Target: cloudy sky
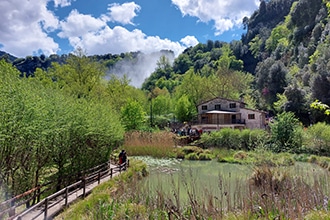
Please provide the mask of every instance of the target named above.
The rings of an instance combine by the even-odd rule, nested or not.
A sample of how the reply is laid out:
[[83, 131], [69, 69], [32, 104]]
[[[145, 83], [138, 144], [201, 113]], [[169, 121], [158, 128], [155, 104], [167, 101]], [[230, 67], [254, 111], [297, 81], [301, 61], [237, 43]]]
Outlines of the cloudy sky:
[[111, 53], [115, 54], [132, 51], [141, 51], [146, 53], [166, 49], [173, 50], [176, 55], [183, 51], [186, 47], [193, 46], [199, 42], [204, 43], [209, 39], [213, 40], [228, 41], [240, 38], [243, 32], [241, 23], [243, 16], [249, 16], [258, 8], [259, 0], [137, 0], [133, 1], [91, 0], [0, 0], [0, 49], [18, 57], [25, 57], [29, 55], [52, 54], [66, 54], [73, 51], [78, 46], [84, 49], [88, 55]]

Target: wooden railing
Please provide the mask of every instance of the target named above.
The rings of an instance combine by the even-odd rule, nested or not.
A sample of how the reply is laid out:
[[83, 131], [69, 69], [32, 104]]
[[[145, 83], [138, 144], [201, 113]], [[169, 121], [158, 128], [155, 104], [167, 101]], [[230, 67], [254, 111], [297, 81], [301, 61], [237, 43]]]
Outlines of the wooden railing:
[[[56, 213], [60, 212], [64, 207], [66, 207], [77, 198], [81, 197], [83, 198], [87, 195], [86, 188], [93, 184], [100, 184], [101, 180], [107, 177], [112, 178], [116, 173], [120, 173], [125, 170], [126, 170], [129, 165], [129, 160], [125, 163], [111, 167], [110, 162], [105, 163], [85, 171], [83, 175], [80, 180], [43, 199], [43, 200], [39, 202], [40, 196], [45, 190], [41, 191], [39, 190], [46, 185], [36, 187], [30, 190], [3, 202], [0, 203], [0, 219], [6, 219], [10, 220], [17, 219], [19, 220], [24, 219], [35, 219], [39, 217], [43, 214], [43, 219], [48, 219], [49, 215], [48, 210], [57, 205], [60, 204], [57, 209]], [[39, 196], [38, 203], [17, 213], [16, 214], [16, 210], [21, 209], [23, 205], [28, 203], [32, 200], [37, 199], [35, 198]], [[69, 201], [69, 197], [74, 194], [79, 195], [71, 201]], [[26, 199], [21, 199], [28, 196], [30, 197]]]

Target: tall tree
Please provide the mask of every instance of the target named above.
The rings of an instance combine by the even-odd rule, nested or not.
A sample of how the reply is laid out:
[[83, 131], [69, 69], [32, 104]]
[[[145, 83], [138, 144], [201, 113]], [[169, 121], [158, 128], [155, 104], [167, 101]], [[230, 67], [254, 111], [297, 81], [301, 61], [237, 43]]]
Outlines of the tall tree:
[[56, 63], [54, 63], [52, 68], [49, 70], [53, 78], [57, 83], [60, 88], [66, 91], [70, 94], [78, 98], [84, 97], [88, 97], [91, 91], [99, 86], [102, 78], [105, 74], [105, 68], [98, 62], [92, 60], [83, 53], [82, 49], [78, 48], [75, 54], [70, 54], [65, 64], [61, 65]]

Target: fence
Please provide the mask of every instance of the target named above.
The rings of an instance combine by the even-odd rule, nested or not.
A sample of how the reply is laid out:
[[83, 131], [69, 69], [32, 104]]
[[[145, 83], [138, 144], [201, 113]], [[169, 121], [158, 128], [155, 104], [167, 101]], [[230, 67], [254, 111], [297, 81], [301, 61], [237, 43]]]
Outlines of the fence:
[[[113, 165], [109, 162], [100, 165], [85, 171], [85, 175], [81, 177], [81, 180], [72, 184], [49, 196], [40, 201], [40, 196], [48, 189], [41, 191], [41, 190], [45, 185], [36, 187], [30, 190], [1, 203], [0, 204], [0, 219], [4, 219], [7, 217], [8, 220], [19, 219], [17, 220], [28, 219], [47, 219], [51, 216], [53, 216], [59, 212], [65, 207], [66, 207], [72, 202], [76, 199], [81, 197], [84, 198], [88, 192], [87, 193], [87, 189], [90, 185], [90, 190], [100, 183], [102, 179], [108, 177], [111, 179], [114, 175], [126, 170], [129, 165], [129, 161], [117, 166]], [[22, 210], [21, 212], [17, 213], [16, 212], [17, 209], [21, 209], [22, 205], [27, 204], [31, 201], [37, 199], [38, 203], [32, 206]], [[51, 214], [49, 213], [49, 209], [53, 209]], [[29, 198], [21, 200], [26, 197], [29, 196]]]

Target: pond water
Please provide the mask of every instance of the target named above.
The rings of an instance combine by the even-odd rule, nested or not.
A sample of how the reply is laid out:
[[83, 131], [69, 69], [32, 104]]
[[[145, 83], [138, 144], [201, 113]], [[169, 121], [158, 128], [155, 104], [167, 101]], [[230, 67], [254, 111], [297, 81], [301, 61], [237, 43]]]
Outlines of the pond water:
[[[230, 195], [231, 200], [234, 201], [234, 197], [243, 197], [248, 191], [248, 182], [254, 170], [254, 166], [225, 163], [220, 163], [215, 160], [209, 161], [197, 161], [170, 159], [157, 159], [150, 157], [134, 157], [148, 164], [149, 175], [143, 182], [144, 190], [147, 190], [150, 194], [155, 195], [160, 192], [167, 196], [168, 196], [173, 198], [179, 194], [180, 198], [187, 199], [189, 193], [193, 193], [197, 197], [203, 197], [219, 195]], [[306, 183], [313, 183], [316, 179], [319, 182], [323, 182], [323, 190], [329, 195], [330, 191], [329, 180], [329, 172], [314, 164], [308, 163], [302, 163], [298, 162], [293, 166], [280, 168], [286, 170], [292, 176], [302, 177]]]

